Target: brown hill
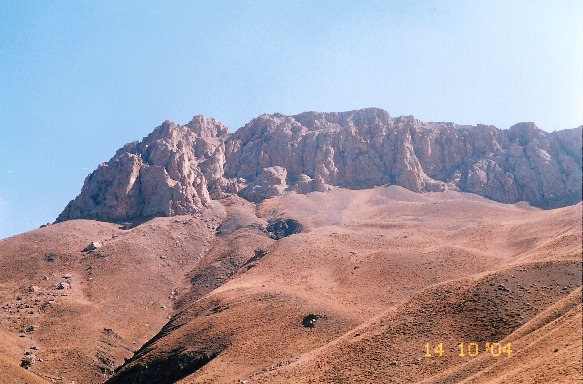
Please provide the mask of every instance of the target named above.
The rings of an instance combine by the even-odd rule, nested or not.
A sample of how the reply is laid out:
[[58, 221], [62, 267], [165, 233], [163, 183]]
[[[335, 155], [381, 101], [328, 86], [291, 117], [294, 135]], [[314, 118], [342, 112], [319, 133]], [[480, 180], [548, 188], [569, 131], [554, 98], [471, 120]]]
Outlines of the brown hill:
[[[156, 382], [212, 383], [253, 382], [493, 382], [507, 380], [519, 382], [572, 382], [581, 377], [581, 287], [581, 205], [546, 211], [521, 204], [511, 205], [497, 203], [478, 196], [453, 191], [418, 194], [395, 186], [356, 191], [338, 189], [327, 193], [289, 194], [266, 200], [259, 207], [235, 196], [225, 197], [199, 215], [156, 218], [132, 228], [97, 221], [75, 220], [56, 224], [0, 241], [1, 304], [0, 327], [2, 338], [0, 373], [14, 382], [35, 382], [40, 377], [50, 382], [102, 383], [112, 375], [113, 369], [130, 360], [110, 379], [109, 383]], [[493, 357], [484, 352], [474, 358], [457, 356], [457, 343], [512, 344], [512, 355]], [[275, 241], [265, 230], [269, 221], [280, 218], [298, 219], [304, 231]], [[441, 341], [444, 346], [445, 356], [425, 358], [425, 342], [433, 347]], [[27, 372], [18, 365], [28, 356], [35, 356]], [[100, 242], [98, 249], [82, 252], [90, 242]]]
[[[2, 306], [0, 327], [15, 337], [21, 358], [27, 351], [36, 355], [36, 362], [29, 370], [49, 380], [74, 380], [79, 383], [97, 383], [102, 382], [141, 345], [156, 334], [172, 313], [173, 304], [188, 286], [183, 278], [184, 270], [191, 270], [202, 260], [213, 236], [213, 228], [222, 212], [209, 209], [207, 217], [180, 217], [155, 219], [130, 230], [120, 229], [118, 225], [94, 221], [74, 220], [46, 227], [0, 241], [0, 302]], [[90, 242], [99, 242], [102, 246], [90, 252], [81, 252]], [[11, 359], [18, 365], [20, 358], [14, 359], [14, 352]], [[29, 349], [34, 345], [38, 350]]]
[[[416, 194], [399, 187], [382, 187], [363, 191], [336, 190], [329, 193], [291, 194], [264, 201], [258, 208], [258, 219], [240, 213], [226, 221], [235, 231], [218, 236], [206, 268], [190, 274], [193, 282], [213, 282], [218, 287], [206, 294], [196, 283], [161, 332], [138, 351], [107, 383], [175, 382], [188, 383], [246, 383], [371, 382], [492, 382], [505, 379], [543, 380], [553, 375], [566, 383], [581, 377], [581, 328], [576, 326], [582, 307], [576, 304], [581, 285], [581, 204], [547, 212], [527, 206], [499, 204], [477, 196], [454, 192]], [[282, 217], [300, 219], [305, 231], [274, 242], [257, 230], [258, 221]], [[240, 249], [234, 240], [243, 237], [248, 260], [257, 255], [249, 242], [266, 251], [263, 256], [245, 264], [243, 255], [233, 260], [224, 280], [218, 282], [216, 271], [232, 249]], [[478, 343], [483, 352], [475, 358], [457, 356], [457, 343]], [[484, 343], [512, 344], [511, 356], [488, 356]], [[444, 357], [424, 358], [424, 346], [428, 341], [433, 348], [440, 341], [444, 346]], [[234, 199], [226, 204], [245, 206], [246, 202]], [[529, 370], [522, 365], [533, 358]]]

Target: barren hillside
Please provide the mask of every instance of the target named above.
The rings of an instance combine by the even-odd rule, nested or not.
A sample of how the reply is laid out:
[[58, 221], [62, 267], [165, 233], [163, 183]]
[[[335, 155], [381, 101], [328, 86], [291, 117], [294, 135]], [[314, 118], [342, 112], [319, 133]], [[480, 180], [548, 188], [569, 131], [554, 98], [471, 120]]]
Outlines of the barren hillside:
[[394, 118], [381, 110], [369, 109], [336, 114], [262, 115], [231, 135], [219, 121], [199, 116], [184, 126], [166, 122], [142, 141], [126, 145], [88, 177], [79, 196], [66, 207], [56, 223], [0, 241], [0, 383], [8, 383], [376, 383], [580, 383], [582, 379], [582, 229], [580, 129], [546, 134], [530, 124], [519, 124], [506, 132], [487, 126], [468, 127], [445, 123], [425, 123], [409, 117]]

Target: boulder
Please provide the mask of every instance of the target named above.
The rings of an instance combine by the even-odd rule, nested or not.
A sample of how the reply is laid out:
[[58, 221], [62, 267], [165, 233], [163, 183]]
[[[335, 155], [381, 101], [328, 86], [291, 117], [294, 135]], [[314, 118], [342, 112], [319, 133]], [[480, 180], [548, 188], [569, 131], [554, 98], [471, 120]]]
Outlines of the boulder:
[[302, 194], [306, 194], [314, 190], [314, 181], [311, 177], [307, 175], [302, 173], [298, 177], [296, 181], [293, 185], [291, 189], [296, 192]]
[[280, 218], [282, 219], [273, 219], [269, 220], [267, 225], [266, 230], [270, 235], [273, 239], [278, 240], [285, 237], [295, 234], [300, 233], [303, 229], [302, 224], [296, 220], [290, 218], [286, 219]]
[[62, 290], [69, 289], [71, 288], [70, 283], [67, 281], [62, 281], [58, 283], [55, 288], [58, 290]]
[[83, 249], [82, 252], [88, 252], [92, 251], [101, 247], [103, 245], [99, 242], [97, 241], [93, 241], [95, 242], [92, 242]]

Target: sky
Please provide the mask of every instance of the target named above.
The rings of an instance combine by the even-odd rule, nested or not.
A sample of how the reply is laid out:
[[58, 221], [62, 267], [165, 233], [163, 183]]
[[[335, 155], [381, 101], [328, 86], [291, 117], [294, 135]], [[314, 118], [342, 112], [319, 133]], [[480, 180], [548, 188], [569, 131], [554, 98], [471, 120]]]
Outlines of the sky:
[[143, 138], [164, 120], [187, 123], [196, 113], [214, 117], [234, 131], [262, 113], [296, 114], [305, 111], [344, 111], [367, 107], [381, 107], [394, 116], [413, 115], [422, 121], [450, 121], [460, 124], [492, 124], [503, 130], [518, 122], [532, 121], [545, 131], [573, 128], [583, 124], [583, 3], [579, 0], [504, 0], [254, 1], [60, 1], [0, 1], [0, 239], [50, 223], [80, 191], [85, 177], [126, 143]]

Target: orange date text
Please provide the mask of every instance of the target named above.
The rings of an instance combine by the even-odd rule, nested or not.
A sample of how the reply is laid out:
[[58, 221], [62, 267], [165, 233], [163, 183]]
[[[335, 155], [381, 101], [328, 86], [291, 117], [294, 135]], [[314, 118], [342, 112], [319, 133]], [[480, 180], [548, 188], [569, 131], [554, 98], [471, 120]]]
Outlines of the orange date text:
[[[460, 357], [475, 357], [482, 353], [487, 353], [493, 357], [510, 356], [512, 352], [510, 343], [503, 344], [499, 342], [486, 342], [482, 344], [477, 342], [471, 342], [467, 343], [457, 343], [457, 355]], [[438, 357], [443, 357], [446, 352], [444, 348], [443, 342], [431, 343], [427, 342], [425, 345], [425, 352], [424, 356], [427, 358]]]

